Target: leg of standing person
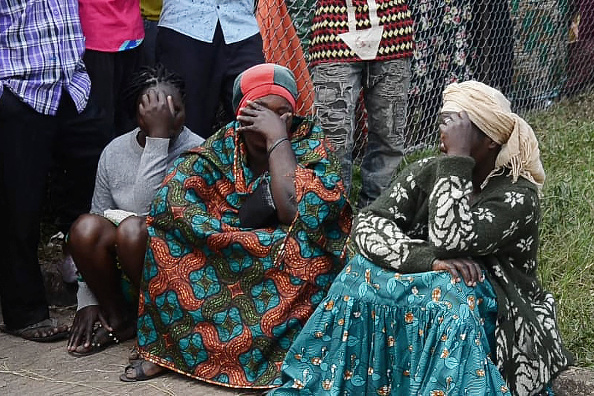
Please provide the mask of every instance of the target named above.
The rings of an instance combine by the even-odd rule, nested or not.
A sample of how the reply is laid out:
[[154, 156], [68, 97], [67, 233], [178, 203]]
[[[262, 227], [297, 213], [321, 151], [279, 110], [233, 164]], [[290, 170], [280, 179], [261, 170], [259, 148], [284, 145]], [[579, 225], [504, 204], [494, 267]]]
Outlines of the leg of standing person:
[[[42, 205], [45, 195], [46, 180], [51, 162], [51, 147], [57, 128], [56, 117], [39, 114], [5, 88], [0, 100], [0, 135], [2, 142], [0, 149], [0, 202], [4, 211], [4, 222], [0, 239], [0, 247], [2, 254], [0, 260], [0, 297], [4, 322], [8, 332], [14, 332], [50, 318], [37, 253], [39, 240]], [[39, 341], [48, 340], [60, 334], [67, 336], [67, 328], [58, 329], [45, 326], [38, 331], [18, 333], [21, 337]]]
[[185, 107], [186, 111], [186, 125], [189, 129], [207, 139], [212, 133], [212, 128], [219, 103], [219, 95], [222, 73], [214, 68], [214, 59], [216, 59], [218, 45], [223, 40], [221, 28], [217, 26], [212, 44], [193, 39], [171, 29], [160, 27], [157, 34], [156, 55], [156, 60], [161, 63], [169, 70], [178, 74], [184, 79], [186, 87]]
[[114, 54], [114, 72], [113, 77], [114, 91], [114, 96], [112, 100], [112, 106], [114, 106], [114, 125], [117, 136], [128, 132], [137, 126], [136, 118], [130, 114], [124, 99], [124, 93], [128, 86], [132, 77], [139, 69], [141, 65], [142, 54], [144, 43], [141, 43], [138, 47], [118, 52]]
[[315, 103], [317, 116], [321, 126], [334, 149], [341, 164], [343, 181], [346, 188], [350, 194], [352, 177], [352, 167], [353, 135], [355, 128], [355, 107], [361, 91], [361, 76], [364, 63], [358, 62], [354, 63], [323, 63], [315, 66], [313, 70], [313, 79], [315, 90]]
[[126, 87], [132, 75], [139, 69], [140, 65], [142, 47], [142, 46], [131, 49], [115, 52], [106, 52], [90, 50], [86, 50], [83, 59], [89, 75], [97, 104], [105, 111], [107, 120], [112, 124], [112, 128], [116, 137], [129, 131], [135, 127], [136, 122], [129, 114], [122, 102], [122, 93]]
[[[114, 90], [115, 54], [111, 53], [89, 50], [85, 50], [84, 61], [92, 84], [89, 103], [80, 118], [76, 114], [76, 110], [71, 106], [66, 110], [67, 106], [61, 105], [60, 119], [65, 120], [72, 118], [75, 123], [88, 116], [93, 120], [88, 125], [91, 125], [91, 131], [87, 131], [87, 124], [83, 121], [82, 129], [79, 141], [69, 142], [58, 142], [52, 172], [50, 189], [51, 205], [56, 215], [55, 225], [62, 233], [67, 234], [70, 226], [80, 214], [88, 212], [88, 208], [85, 203], [82, 207], [76, 202], [86, 202], [92, 195], [93, 182], [90, 196], [88, 196], [88, 181], [79, 188], [76, 183], [79, 177], [91, 171], [88, 164], [81, 164], [85, 169], [79, 169], [73, 161], [72, 153], [85, 147], [86, 135], [94, 139], [106, 135], [111, 139], [115, 134], [115, 107], [113, 102], [115, 95]], [[71, 149], [63, 144], [72, 144], [77, 145], [72, 147], [72, 152], [64, 155], [61, 150]], [[63, 130], [58, 137], [59, 140], [64, 138], [66, 135]], [[100, 144], [90, 141], [88, 148]], [[95, 122], [101, 122], [101, 130], [95, 126]], [[71, 101], [69, 97], [64, 97], [63, 102]], [[82, 151], [80, 155], [87, 155]], [[76, 124], [72, 128], [77, 129]]]
[[155, 65], [156, 61], [156, 40], [158, 29], [158, 21], [154, 21], [146, 19], [143, 20], [144, 25], [145, 37], [141, 49], [141, 60], [140, 62], [141, 66], [147, 66], [151, 67]]
[[60, 174], [60, 179], [55, 181], [56, 196], [60, 196], [59, 205], [55, 208], [60, 217], [60, 223], [63, 229], [67, 231], [72, 223], [82, 214], [89, 212], [95, 182], [95, 178], [99, 157], [103, 149], [113, 137], [113, 131], [110, 120], [106, 118], [104, 110], [97, 103], [94, 88], [92, 88], [87, 106], [80, 114], [76, 111], [74, 104], [68, 94], [63, 97], [57, 116], [59, 127], [54, 148], [54, 157], [59, 164]]
[[105, 117], [113, 129], [113, 133], [116, 134], [115, 125], [115, 108], [114, 104], [115, 90], [114, 78], [115, 68], [115, 53], [104, 52], [86, 49], [84, 55], [83, 60], [88, 74], [91, 81], [94, 99], [97, 105], [101, 109], [105, 112]]
[[364, 95], [368, 121], [368, 141], [365, 154], [361, 166], [362, 188], [357, 206], [361, 208], [373, 202], [390, 183], [392, 175], [403, 159], [406, 140], [406, 122], [408, 90], [411, 76], [410, 62], [408, 58], [387, 61], [367, 63], [364, 74]]
[[259, 33], [239, 42], [230, 44], [223, 44], [223, 50], [217, 60], [216, 66], [222, 68], [225, 72], [221, 85], [221, 100], [227, 117], [224, 121], [228, 122], [235, 119], [232, 103], [233, 89], [233, 85], [236, 77], [244, 71], [251, 67], [265, 62], [263, 51], [263, 43], [261, 35]]

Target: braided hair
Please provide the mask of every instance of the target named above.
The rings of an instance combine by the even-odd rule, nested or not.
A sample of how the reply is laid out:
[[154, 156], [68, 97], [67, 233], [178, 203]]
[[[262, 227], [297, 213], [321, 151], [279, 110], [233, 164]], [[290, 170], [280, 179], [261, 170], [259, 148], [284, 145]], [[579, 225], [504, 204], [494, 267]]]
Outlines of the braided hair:
[[123, 93], [123, 99], [132, 117], [136, 117], [137, 105], [140, 95], [147, 89], [162, 83], [169, 84], [178, 90], [183, 102], [185, 99], [185, 82], [180, 76], [173, 72], [168, 71], [160, 62], [152, 67], [148, 66], [144, 66], [136, 73], [132, 77], [127, 87]]

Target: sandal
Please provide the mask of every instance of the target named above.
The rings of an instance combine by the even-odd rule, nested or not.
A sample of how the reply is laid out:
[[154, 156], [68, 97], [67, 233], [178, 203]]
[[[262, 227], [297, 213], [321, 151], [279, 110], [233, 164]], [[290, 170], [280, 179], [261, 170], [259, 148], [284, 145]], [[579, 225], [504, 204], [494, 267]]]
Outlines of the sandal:
[[[134, 332], [130, 335], [126, 334], [123, 338], [115, 334], [115, 331], [111, 332], [105, 329], [100, 323], [94, 331], [93, 330], [92, 341], [90, 347], [88, 350], [80, 352], [76, 351], [68, 351], [69, 354], [75, 357], [84, 357], [92, 355], [102, 351], [113, 345], [116, 345], [123, 341], [127, 340], [134, 337]], [[130, 329], [126, 328], [122, 332]]]
[[[160, 366], [160, 371], [152, 375], [147, 375], [144, 370], [143, 363], [148, 362], [146, 363], [155, 364], [142, 359], [141, 360], [137, 360], [131, 363], [124, 368], [124, 373], [120, 375], [120, 380], [124, 382], [134, 382], [150, 380], [166, 373], [167, 370], [161, 367]], [[134, 372], [135, 376], [132, 378], [127, 376], [128, 372], [131, 368]]]
[[[2, 331], [8, 334], [23, 338], [23, 339], [38, 342], [52, 342], [62, 340], [68, 338], [69, 334], [69, 327], [64, 325], [58, 326], [56, 319], [49, 318], [21, 329], [11, 330], [4, 328]], [[49, 331], [49, 334], [46, 333]], [[44, 333], [48, 334], [44, 335]]]

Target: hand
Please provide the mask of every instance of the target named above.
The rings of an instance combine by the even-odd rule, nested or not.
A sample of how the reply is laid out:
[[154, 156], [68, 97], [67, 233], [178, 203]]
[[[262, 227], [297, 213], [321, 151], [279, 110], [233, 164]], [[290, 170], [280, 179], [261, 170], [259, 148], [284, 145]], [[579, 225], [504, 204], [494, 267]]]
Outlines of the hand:
[[172, 138], [175, 134], [174, 124], [175, 114], [175, 110], [172, 96], [167, 96], [161, 91], [157, 91], [153, 89], [149, 89], [140, 99], [138, 111], [138, 119], [139, 127], [146, 133], [148, 137], [161, 138]]
[[439, 125], [440, 133], [440, 141], [439, 150], [448, 155], [469, 156], [471, 155], [473, 141], [475, 134], [473, 125], [465, 111], [462, 111], [458, 113], [449, 113], [444, 117], [443, 122]]
[[71, 330], [67, 348], [69, 352], [76, 351], [81, 345], [86, 349], [90, 348], [93, 335], [94, 324], [98, 321], [109, 331], [114, 331], [108, 323], [102, 313], [98, 305], [90, 305], [76, 312]]
[[239, 114], [237, 118], [241, 125], [237, 130], [240, 132], [251, 132], [259, 134], [266, 140], [268, 149], [271, 144], [281, 138], [288, 137], [289, 128], [288, 121], [292, 114], [289, 112], [280, 115], [256, 102], [251, 101], [247, 101], [247, 106], [240, 109]]
[[483, 282], [484, 278], [482, 271], [478, 263], [471, 259], [465, 258], [458, 258], [456, 259], [447, 259], [443, 260], [437, 259], [432, 263], [432, 270], [436, 271], [440, 271], [444, 270], [450, 273], [454, 282], [461, 282], [460, 273], [466, 284], [471, 287], [476, 285], [477, 281]]

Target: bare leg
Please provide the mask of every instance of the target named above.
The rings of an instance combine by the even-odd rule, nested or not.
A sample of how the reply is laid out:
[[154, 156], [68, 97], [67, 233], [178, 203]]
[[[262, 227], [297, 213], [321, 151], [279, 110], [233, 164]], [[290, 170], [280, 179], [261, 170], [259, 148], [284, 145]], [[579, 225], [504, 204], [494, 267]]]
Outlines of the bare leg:
[[[134, 336], [135, 330], [128, 313], [121, 287], [121, 276], [116, 264], [115, 242], [116, 238], [116, 227], [108, 220], [99, 215], [86, 214], [79, 217], [72, 227], [70, 233], [69, 248], [78, 269], [98, 301], [100, 307], [92, 306], [80, 310], [75, 317], [68, 347], [69, 351], [84, 353], [91, 347], [91, 334], [94, 323], [98, 320], [109, 325], [118, 339], [123, 340], [128, 339]], [[98, 332], [96, 336], [105, 340], [107, 332], [103, 330], [102, 332]]]
[[122, 221], [118, 227], [116, 233], [116, 250], [119, 261], [123, 271], [127, 275], [134, 286], [138, 289], [140, 284], [140, 280], [144, 263], [148, 235], [145, 217], [131, 216]]

